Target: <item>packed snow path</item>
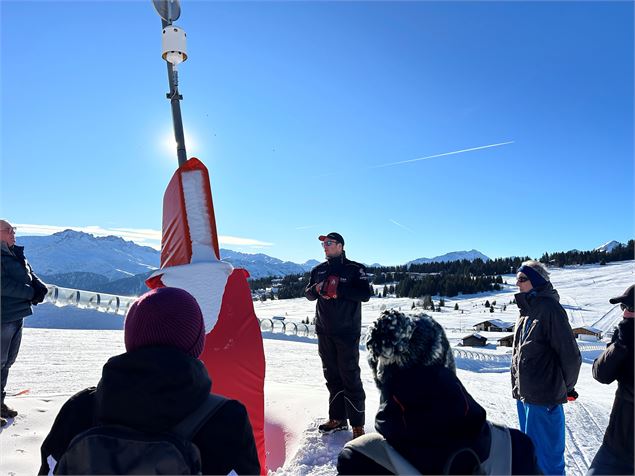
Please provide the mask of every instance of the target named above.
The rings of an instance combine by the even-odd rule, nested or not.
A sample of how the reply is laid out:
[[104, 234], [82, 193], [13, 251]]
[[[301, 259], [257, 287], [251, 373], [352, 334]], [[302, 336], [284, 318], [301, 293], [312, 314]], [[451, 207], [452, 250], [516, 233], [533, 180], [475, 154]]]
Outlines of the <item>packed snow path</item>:
[[[102, 365], [110, 356], [123, 352], [123, 333], [119, 331], [25, 329], [20, 358], [12, 370], [8, 391], [13, 394], [29, 388], [29, 393], [8, 399], [21, 413], [12, 424], [2, 431], [2, 474], [35, 474], [39, 463], [39, 447], [63, 402], [73, 393], [98, 382]], [[350, 431], [324, 437], [317, 430], [317, 425], [326, 417], [328, 396], [324, 384], [315, 340], [279, 336], [283, 339], [264, 339], [267, 360], [266, 401], [267, 416], [277, 429], [272, 438], [269, 460], [270, 469], [279, 474], [334, 475], [337, 453], [350, 437]], [[590, 363], [601, 350], [583, 350], [584, 362], [578, 387], [581, 400], [565, 406], [567, 425], [566, 463], [570, 474], [583, 475], [600, 443], [607, 423], [615, 386], [604, 386], [592, 381]], [[476, 360], [469, 358], [457, 358], [458, 375], [468, 390], [485, 409], [492, 420], [517, 428], [515, 401], [511, 398], [508, 355], [491, 360]], [[363, 350], [361, 360], [363, 384], [367, 394], [367, 431], [373, 431], [373, 418], [380, 401]]]

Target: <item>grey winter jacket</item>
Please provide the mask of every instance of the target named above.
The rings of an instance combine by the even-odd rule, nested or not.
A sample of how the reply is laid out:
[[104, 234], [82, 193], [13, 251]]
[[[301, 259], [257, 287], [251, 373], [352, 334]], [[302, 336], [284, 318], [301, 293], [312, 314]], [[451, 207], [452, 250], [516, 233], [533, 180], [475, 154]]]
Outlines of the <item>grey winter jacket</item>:
[[517, 323], [514, 338], [511, 370], [512, 396], [527, 403], [550, 406], [567, 402], [567, 393], [573, 390], [578, 378], [581, 364], [581, 355], [568, 320], [567, 313], [559, 303], [559, 295], [549, 282], [546, 285], [533, 289], [528, 293], [517, 293], [515, 297], [520, 310], [520, 316]]
[[24, 255], [23, 247], [15, 245], [11, 248], [7, 247], [6, 243], [2, 242], [0, 263], [1, 267], [1, 301], [0, 310], [2, 323], [16, 321], [32, 314], [31, 304], [34, 298], [38, 295], [38, 291], [46, 287], [32, 270]]

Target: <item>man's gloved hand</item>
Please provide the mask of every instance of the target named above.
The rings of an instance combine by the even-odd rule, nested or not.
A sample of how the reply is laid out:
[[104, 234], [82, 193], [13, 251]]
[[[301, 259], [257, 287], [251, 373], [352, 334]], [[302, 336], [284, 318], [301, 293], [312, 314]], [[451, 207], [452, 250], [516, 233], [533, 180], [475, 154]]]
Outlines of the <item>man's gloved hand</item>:
[[567, 401], [571, 402], [577, 400], [578, 396], [579, 396], [575, 389], [573, 389], [567, 393]]
[[[318, 291], [321, 296], [327, 299], [332, 299], [337, 298], [337, 291], [340, 277], [334, 275], [330, 275], [325, 281], [321, 283], [320, 289]], [[317, 291], [317, 285], [316, 288]]]
[[44, 301], [45, 298], [48, 293], [48, 288], [45, 286], [36, 286], [34, 290], [34, 296], [31, 302], [34, 306]]

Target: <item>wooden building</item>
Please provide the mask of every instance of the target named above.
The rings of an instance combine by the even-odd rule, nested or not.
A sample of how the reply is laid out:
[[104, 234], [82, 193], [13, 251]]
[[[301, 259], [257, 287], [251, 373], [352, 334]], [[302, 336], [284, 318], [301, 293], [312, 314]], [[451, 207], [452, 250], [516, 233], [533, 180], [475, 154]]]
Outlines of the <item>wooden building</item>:
[[513, 342], [514, 334], [510, 334], [500, 338], [497, 340], [498, 344], [498, 346], [512, 347], [513, 346]]
[[516, 323], [503, 321], [499, 319], [491, 319], [476, 324], [472, 327], [476, 331], [503, 332], [508, 332], [513, 331], [515, 324]]
[[487, 342], [487, 338], [484, 337], [477, 333], [473, 333], [469, 335], [462, 338], [462, 346], [481, 347], [485, 346]]
[[589, 326], [583, 326], [572, 329], [574, 335], [576, 339], [591, 341], [601, 340], [602, 336], [602, 330]]

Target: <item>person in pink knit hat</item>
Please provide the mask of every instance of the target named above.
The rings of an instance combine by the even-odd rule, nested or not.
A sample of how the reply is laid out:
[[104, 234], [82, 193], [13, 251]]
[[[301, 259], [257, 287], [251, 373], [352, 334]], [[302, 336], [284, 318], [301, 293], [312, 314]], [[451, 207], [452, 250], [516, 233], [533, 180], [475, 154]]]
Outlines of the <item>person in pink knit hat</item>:
[[[203, 363], [198, 359], [204, 347], [205, 329], [202, 313], [196, 299], [183, 289], [165, 287], [152, 290], [138, 298], [130, 308], [124, 322], [125, 353], [110, 358], [103, 368], [100, 383], [76, 394], [64, 404], [41, 448], [41, 466], [39, 474], [53, 473], [57, 465], [64, 468], [71, 452], [71, 442], [77, 436], [96, 427], [111, 426], [124, 427], [151, 437], [174, 431], [178, 425], [199, 410], [209, 398], [212, 383]], [[203, 419], [190, 440], [200, 452], [201, 474], [227, 474], [234, 470], [237, 474], [260, 474], [260, 467], [251, 426], [245, 407], [237, 400], [222, 399], [223, 403], [207, 420]]]

